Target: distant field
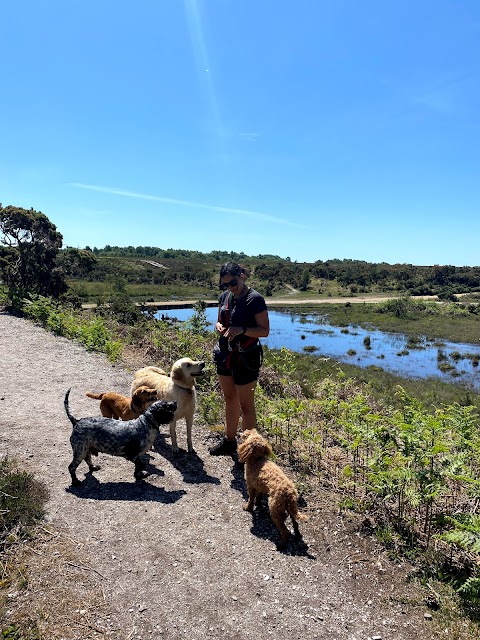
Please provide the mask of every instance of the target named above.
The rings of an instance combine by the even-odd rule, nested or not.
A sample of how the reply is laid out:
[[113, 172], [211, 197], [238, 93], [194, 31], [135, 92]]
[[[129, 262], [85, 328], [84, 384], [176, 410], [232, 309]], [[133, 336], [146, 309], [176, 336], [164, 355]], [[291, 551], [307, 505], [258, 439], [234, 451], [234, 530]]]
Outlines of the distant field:
[[213, 289], [210, 291], [198, 286], [181, 283], [170, 285], [126, 284], [120, 289], [112, 284], [107, 282], [70, 281], [68, 284], [72, 292], [85, 302], [95, 302], [100, 299], [102, 300], [107, 299], [121, 291], [127, 294], [133, 301], [137, 302], [169, 300], [177, 298], [188, 299], [193, 298], [204, 299], [212, 297], [217, 299], [219, 292]]
[[[121, 291], [127, 294], [134, 302], [159, 301], [165, 301], [175, 299], [217, 299], [221, 291], [215, 286], [208, 286], [191, 283], [178, 282], [171, 284], [122, 283], [121, 288], [113, 282], [103, 281], [69, 280], [68, 284], [72, 292], [84, 302], [94, 303], [99, 299], [106, 299]], [[352, 296], [350, 291], [334, 283], [330, 283], [320, 294], [317, 287], [304, 291], [296, 290], [291, 287], [280, 288], [271, 296], [266, 295], [267, 300], [273, 301], [277, 304], [295, 302], [301, 302], [315, 304], [320, 300], [327, 302], [342, 302], [371, 299], [377, 300], [401, 294], [374, 292]], [[256, 283], [253, 279], [247, 283], [265, 295], [264, 283]]]

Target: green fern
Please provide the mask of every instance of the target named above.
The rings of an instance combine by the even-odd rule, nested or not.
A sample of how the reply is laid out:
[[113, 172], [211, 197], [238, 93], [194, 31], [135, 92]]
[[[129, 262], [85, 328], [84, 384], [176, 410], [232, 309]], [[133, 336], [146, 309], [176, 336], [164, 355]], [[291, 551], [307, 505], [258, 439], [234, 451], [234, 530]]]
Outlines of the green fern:
[[480, 577], [470, 576], [457, 590], [457, 592], [464, 597], [470, 599], [477, 599], [480, 595]]
[[447, 516], [445, 518], [445, 522], [454, 528], [438, 536], [439, 538], [464, 550], [479, 555], [480, 553], [480, 514], [469, 514], [462, 518]]

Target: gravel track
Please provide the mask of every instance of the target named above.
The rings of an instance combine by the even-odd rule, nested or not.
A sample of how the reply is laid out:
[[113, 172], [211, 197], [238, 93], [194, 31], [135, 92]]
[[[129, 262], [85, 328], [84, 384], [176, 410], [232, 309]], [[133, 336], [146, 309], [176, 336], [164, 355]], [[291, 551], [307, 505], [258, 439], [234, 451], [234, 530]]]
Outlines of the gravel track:
[[[85, 391], [115, 391], [128, 394], [132, 373], [119, 366], [113, 366], [101, 355], [86, 352], [82, 346], [52, 335], [26, 320], [0, 313], [1, 374], [0, 379], [0, 453], [12, 455], [49, 486], [48, 524], [81, 545], [85, 566], [91, 566], [111, 614], [89, 630], [73, 624], [64, 630], [64, 639], [109, 638], [121, 640], [170, 638], [264, 639], [268, 638], [354, 640], [373, 638], [404, 640], [432, 637], [432, 622], [424, 620], [425, 606], [408, 580], [409, 565], [392, 565], [378, 546], [338, 513], [321, 489], [303, 506], [311, 520], [301, 524], [305, 543], [290, 546], [285, 554], [275, 550], [276, 532], [264, 508], [250, 514], [241, 510], [245, 494], [242, 469], [231, 458], [208, 456], [213, 436], [205, 429], [194, 426], [195, 454], [171, 454], [166, 426], [150, 456], [151, 475], [143, 482], [134, 482], [132, 464], [123, 459], [100, 455], [101, 470], [87, 476], [85, 486], [70, 491], [67, 466], [71, 459], [70, 424], [63, 410], [64, 392], [71, 386], [70, 407], [74, 416], [98, 415], [98, 402], [85, 397]], [[183, 420], [177, 427], [179, 446], [187, 448]], [[83, 462], [78, 471], [80, 480], [88, 469]]]

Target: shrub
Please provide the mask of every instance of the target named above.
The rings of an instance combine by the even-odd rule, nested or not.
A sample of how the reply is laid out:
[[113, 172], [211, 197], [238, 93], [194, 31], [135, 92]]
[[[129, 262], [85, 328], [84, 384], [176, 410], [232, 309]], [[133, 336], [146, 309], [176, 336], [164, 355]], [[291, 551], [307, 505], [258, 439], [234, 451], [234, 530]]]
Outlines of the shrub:
[[30, 527], [44, 516], [44, 505], [48, 498], [48, 491], [45, 485], [34, 478], [33, 474], [19, 470], [13, 460], [5, 456], [0, 462], [0, 545], [4, 545], [16, 541], [18, 536], [23, 536], [27, 534]]
[[57, 302], [49, 298], [38, 296], [30, 301], [24, 301], [23, 310], [25, 316], [44, 326], [48, 330], [55, 334], [79, 341], [89, 350], [94, 351], [104, 352], [113, 363], [117, 360], [123, 348], [123, 344], [116, 336], [114, 329], [108, 326], [105, 318], [99, 315], [85, 315], [68, 307], [63, 307]]

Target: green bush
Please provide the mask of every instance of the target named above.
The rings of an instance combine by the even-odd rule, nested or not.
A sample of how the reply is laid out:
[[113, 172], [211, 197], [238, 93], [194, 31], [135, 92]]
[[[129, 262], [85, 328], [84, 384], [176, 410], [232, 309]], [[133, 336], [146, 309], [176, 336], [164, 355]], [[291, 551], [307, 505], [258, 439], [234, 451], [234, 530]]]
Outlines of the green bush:
[[54, 334], [76, 340], [84, 345], [88, 350], [106, 353], [107, 357], [113, 362], [117, 361], [123, 348], [123, 343], [118, 337], [117, 327], [115, 321], [111, 320], [109, 325], [107, 318], [89, 312], [85, 313], [68, 306], [63, 306], [57, 301], [41, 296], [37, 296], [31, 300], [23, 303], [23, 312], [25, 316], [39, 323]]
[[40, 640], [41, 636], [39, 630], [37, 629], [35, 624], [31, 624], [29, 629], [22, 628], [16, 624], [12, 624], [6, 628], [1, 631], [2, 636], [1, 637], [6, 640]]
[[17, 469], [15, 462], [5, 456], [0, 462], [0, 541], [2, 545], [15, 541], [17, 535], [26, 535], [32, 525], [43, 518], [45, 502], [48, 498], [48, 491], [44, 484], [35, 479], [33, 474]]

